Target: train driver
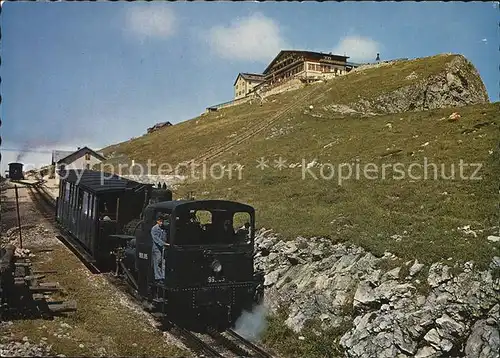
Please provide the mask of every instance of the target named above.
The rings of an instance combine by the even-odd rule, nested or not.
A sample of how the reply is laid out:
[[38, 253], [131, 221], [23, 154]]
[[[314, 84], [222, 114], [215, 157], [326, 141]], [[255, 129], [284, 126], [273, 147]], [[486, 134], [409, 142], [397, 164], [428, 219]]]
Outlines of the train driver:
[[153, 240], [152, 251], [152, 261], [155, 281], [163, 281], [165, 272], [164, 247], [168, 245], [167, 240], [167, 231], [164, 225], [164, 218], [161, 214], [157, 216], [156, 224], [152, 227], [151, 231], [151, 235]]

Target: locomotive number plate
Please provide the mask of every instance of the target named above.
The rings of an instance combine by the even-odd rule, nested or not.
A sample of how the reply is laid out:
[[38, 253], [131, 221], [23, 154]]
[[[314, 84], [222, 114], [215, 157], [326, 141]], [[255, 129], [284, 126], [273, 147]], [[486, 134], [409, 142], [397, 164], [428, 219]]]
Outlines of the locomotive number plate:
[[148, 254], [146, 253], [139, 252], [139, 258], [142, 259], [148, 259]]

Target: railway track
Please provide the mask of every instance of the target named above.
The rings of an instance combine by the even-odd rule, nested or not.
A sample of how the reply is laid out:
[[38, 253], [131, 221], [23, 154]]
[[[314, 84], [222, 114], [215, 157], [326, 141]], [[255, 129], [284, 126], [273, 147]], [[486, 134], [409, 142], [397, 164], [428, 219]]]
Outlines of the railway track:
[[[206, 332], [201, 333], [190, 331], [170, 321], [165, 317], [160, 314], [153, 314], [163, 331], [167, 331], [175, 336], [185, 342], [188, 347], [197, 352], [203, 357], [250, 357], [271, 358], [272, 356], [263, 349], [241, 336], [233, 330], [228, 330], [224, 332], [219, 332], [212, 328], [208, 327]], [[56, 206], [55, 202], [42, 187], [43, 181], [29, 186], [29, 193], [35, 205], [43, 216], [47, 218], [52, 223], [60, 230], [55, 219], [54, 211]], [[112, 284], [126, 294], [136, 303], [144, 308], [146, 308], [142, 300], [133, 287], [111, 273], [103, 273]], [[95, 272], [92, 268], [94, 264], [84, 255], [76, 253], [70, 248], [89, 269], [94, 273], [100, 273], [100, 271]], [[69, 238], [65, 235], [57, 236], [67, 247]]]
[[206, 333], [202, 334], [185, 331], [184, 335], [190, 336], [190, 339], [196, 340], [201, 347], [201, 350], [206, 352], [211, 357], [252, 357], [269, 358], [273, 356], [230, 329], [223, 332], [219, 332], [209, 327]]
[[56, 224], [55, 216], [54, 212], [56, 204], [55, 200], [49, 196], [47, 192], [42, 188], [43, 180], [33, 184], [27, 184], [26, 186], [29, 195], [32, 201], [35, 206], [45, 219], [46, 219], [52, 224]]

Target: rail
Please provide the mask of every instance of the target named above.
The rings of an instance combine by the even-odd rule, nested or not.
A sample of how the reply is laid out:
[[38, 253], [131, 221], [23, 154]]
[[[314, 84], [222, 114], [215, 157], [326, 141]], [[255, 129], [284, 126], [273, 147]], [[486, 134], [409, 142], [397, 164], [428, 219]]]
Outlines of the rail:
[[248, 348], [249, 348], [258, 354], [258, 356], [262, 357], [263, 358], [272, 358], [272, 355], [268, 353], [264, 350], [255, 344], [246, 339], [231, 329], [225, 331], [234, 338], [238, 340], [242, 343]]
[[211, 148], [202, 155], [197, 158], [191, 160], [191, 162], [195, 161], [205, 161], [210, 160], [230, 150], [235, 146], [240, 144], [258, 134], [266, 129], [289, 114], [300, 106], [303, 105], [304, 101], [308, 99], [321, 89], [321, 87], [317, 87], [312, 90], [303, 94], [300, 94], [294, 102], [293, 100], [293, 104], [278, 112], [269, 119], [264, 119], [257, 121], [251, 129], [235, 137], [231, 140], [220, 146]]
[[240, 357], [248, 356], [248, 352], [244, 349], [243, 349], [236, 343], [232, 341], [226, 337], [221, 333], [210, 327], [208, 327], [207, 332], [211, 337], [217, 341], [221, 342], [224, 346], [229, 348], [231, 351], [235, 353]]
[[249, 357], [272, 358], [273, 356], [260, 347], [244, 338], [232, 330], [228, 330], [220, 332], [211, 327], [207, 327], [206, 333], [195, 333], [171, 323], [170, 323], [175, 331], [193, 346], [200, 353], [204, 353], [209, 354], [210, 357], [224, 357], [228, 356]]
[[209, 357], [224, 357], [223, 355], [210, 345], [197, 336], [192, 332], [179, 326], [175, 326], [175, 330], [190, 343], [196, 348], [194, 349], [200, 352], [200, 353], [204, 352], [209, 354]]

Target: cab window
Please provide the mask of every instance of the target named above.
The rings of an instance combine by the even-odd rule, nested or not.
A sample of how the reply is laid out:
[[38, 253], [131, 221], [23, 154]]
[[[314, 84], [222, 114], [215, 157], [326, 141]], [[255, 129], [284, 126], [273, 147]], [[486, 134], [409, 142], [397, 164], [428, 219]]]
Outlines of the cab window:
[[250, 228], [251, 218], [250, 214], [245, 212], [239, 213], [223, 210], [192, 210], [176, 214], [175, 221], [175, 243], [181, 245], [190, 245], [247, 244], [251, 242], [251, 230]]

